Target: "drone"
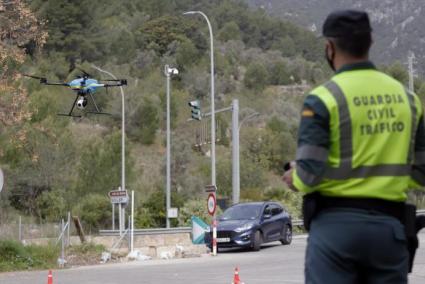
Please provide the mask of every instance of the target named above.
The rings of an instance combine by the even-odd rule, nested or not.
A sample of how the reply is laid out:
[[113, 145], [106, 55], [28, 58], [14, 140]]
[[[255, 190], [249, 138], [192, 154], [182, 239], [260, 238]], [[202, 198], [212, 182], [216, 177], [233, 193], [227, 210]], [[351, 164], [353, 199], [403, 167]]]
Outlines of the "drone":
[[81, 76], [77, 76], [77, 78], [73, 80], [68, 83], [64, 82], [52, 82], [46, 79], [48, 78], [24, 74], [23, 75], [34, 79], [38, 79], [40, 84], [44, 85], [53, 86], [63, 86], [71, 88], [75, 92], [76, 96], [69, 113], [58, 113], [59, 116], [77, 117], [81, 117], [81, 115], [74, 115], [73, 112], [76, 106], [79, 110], [84, 110], [88, 104], [88, 98], [91, 100], [95, 108], [95, 111], [88, 111], [85, 113], [97, 114], [110, 115], [109, 113], [101, 112], [95, 101], [93, 94], [100, 88], [106, 88], [106, 90], [111, 87], [118, 87], [127, 85], [127, 79], [112, 79], [106, 80], [98, 79], [100, 80], [93, 79], [91, 75], [79, 68], [78, 69], [84, 74]]

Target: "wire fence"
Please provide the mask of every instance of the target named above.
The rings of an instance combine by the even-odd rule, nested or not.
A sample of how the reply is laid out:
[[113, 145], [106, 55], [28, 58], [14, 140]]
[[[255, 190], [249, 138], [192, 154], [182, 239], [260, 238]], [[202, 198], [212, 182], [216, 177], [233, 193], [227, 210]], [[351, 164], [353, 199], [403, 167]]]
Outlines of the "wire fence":
[[[25, 219], [20, 216], [14, 220], [4, 223], [0, 224], [0, 240], [11, 240], [22, 241], [34, 239], [57, 239], [61, 232], [61, 220], [58, 220], [58, 222], [44, 222], [38, 223], [31, 220]], [[75, 229], [72, 225], [70, 228], [71, 229], [70, 234], [76, 235]]]

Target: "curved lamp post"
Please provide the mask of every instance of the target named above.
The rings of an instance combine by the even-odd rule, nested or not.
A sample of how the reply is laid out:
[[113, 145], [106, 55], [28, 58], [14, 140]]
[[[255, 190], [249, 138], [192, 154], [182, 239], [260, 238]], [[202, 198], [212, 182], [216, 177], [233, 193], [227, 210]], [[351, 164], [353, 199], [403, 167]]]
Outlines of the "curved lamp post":
[[[210, 62], [211, 68], [210, 72], [211, 80], [211, 185], [216, 187], [216, 175], [215, 154], [215, 144], [216, 140], [215, 135], [216, 128], [215, 121], [215, 109], [214, 86], [214, 55], [213, 38], [213, 34], [211, 24], [207, 16], [203, 12], [199, 11], [189, 11], [182, 14], [184, 15], [193, 15], [198, 14], [202, 16], [206, 21], [208, 25], [210, 37]], [[215, 256], [217, 253], [217, 247], [216, 243], [217, 235], [215, 214], [214, 212], [213, 219], [213, 250], [212, 254]]]
[[[121, 186], [120, 190], [126, 190], [125, 183], [125, 106], [124, 91], [122, 87], [123, 86], [120, 86], [120, 90], [122, 102], [122, 121], [121, 154], [122, 161], [121, 170]], [[123, 231], [124, 229], [124, 214], [125, 210], [119, 203], [119, 226], [120, 236]], [[113, 74], [93, 64], [91, 66], [95, 69], [110, 76], [115, 80], [117, 80], [117, 77]]]

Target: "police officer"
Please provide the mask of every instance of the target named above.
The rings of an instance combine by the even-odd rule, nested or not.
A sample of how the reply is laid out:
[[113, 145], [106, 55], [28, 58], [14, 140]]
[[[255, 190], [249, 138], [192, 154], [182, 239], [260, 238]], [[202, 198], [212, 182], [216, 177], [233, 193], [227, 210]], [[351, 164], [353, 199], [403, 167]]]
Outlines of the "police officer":
[[306, 212], [312, 220], [305, 221], [310, 228], [305, 262], [305, 283], [343, 284], [348, 283], [407, 283], [409, 255], [404, 224], [404, 212], [407, 188], [425, 186], [425, 134], [423, 108], [417, 96], [405, 89], [401, 83], [379, 71], [367, 58], [372, 41], [370, 21], [366, 12], [352, 10], [344, 10], [331, 13], [324, 22], [322, 35], [326, 38], [325, 57], [335, 73], [331, 80], [315, 89], [306, 97], [301, 114], [296, 161], [285, 173], [283, 179], [289, 187], [305, 193], [305, 197], [314, 196], [313, 203], [305, 201]]

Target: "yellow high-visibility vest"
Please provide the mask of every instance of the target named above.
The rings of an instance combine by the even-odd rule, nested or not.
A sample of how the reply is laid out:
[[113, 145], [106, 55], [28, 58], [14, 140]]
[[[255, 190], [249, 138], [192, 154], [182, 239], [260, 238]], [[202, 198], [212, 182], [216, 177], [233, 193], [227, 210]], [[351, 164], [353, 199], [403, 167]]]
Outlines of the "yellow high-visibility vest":
[[318, 191], [324, 196], [342, 197], [377, 198], [394, 201], [404, 201], [406, 197], [406, 190], [412, 186], [417, 186], [411, 178], [411, 169], [414, 159], [425, 159], [425, 153], [414, 153], [414, 146], [415, 136], [420, 117], [424, 114], [422, 105], [417, 96], [405, 89], [403, 85], [389, 76], [374, 69], [347, 71], [337, 74], [327, 83], [313, 90], [311, 94], [321, 100], [328, 110], [330, 117], [330, 148], [327, 149], [312, 145], [303, 145], [297, 151], [297, 159], [311, 159], [325, 162], [327, 167], [324, 175], [317, 184], [317, 177], [297, 166], [293, 173], [294, 186], [304, 192]]

